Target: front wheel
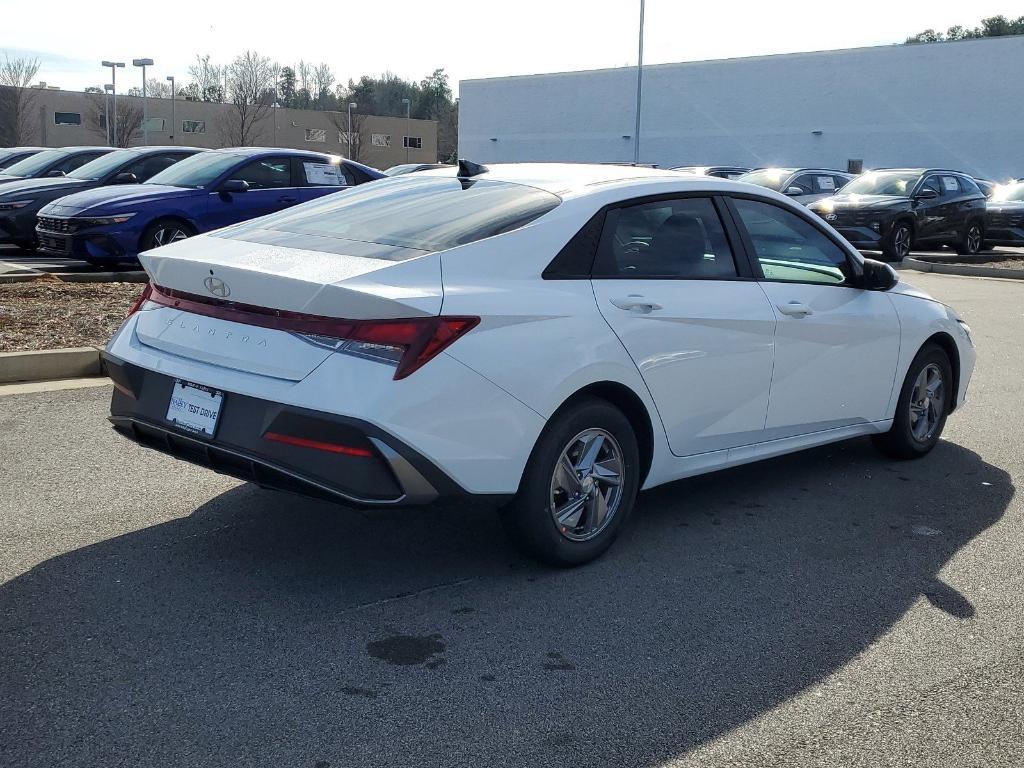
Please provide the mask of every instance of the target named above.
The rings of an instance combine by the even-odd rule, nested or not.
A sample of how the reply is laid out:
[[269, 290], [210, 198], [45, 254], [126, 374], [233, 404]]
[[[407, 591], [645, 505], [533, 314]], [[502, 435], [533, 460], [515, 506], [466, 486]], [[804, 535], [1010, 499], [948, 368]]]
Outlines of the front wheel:
[[875, 445], [885, 453], [895, 458], [908, 459], [924, 456], [934, 448], [940, 437], [954, 396], [951, 364], [946, 352], [939, 345], [929, 344], [923, 347], [911, 364], [902, 387], [892, 426], [888, 432], [874, 437]]
[[962, 239], [956, 246], [957, 253], [961, 255], [975, 255], [981, 250], [984, 240], [984, 235], [983, 228], [980, 222], [973, 221], [968, 224]]
[[146, 228], [141, 239], [140, 250], [149, 250], [183, 240], [194, 235], [195, 231], [188, 225], [182, 222], [171, 219], [163, 219], [152, 223]]
[[884, 242], [882, 250], [885, 260], [893, 262], [901, 262], [910, 254], [913, 242], [913, 227], [907, 222], [901, 221], [894, 224]]
[[639, 450], [633, 428], [622, 412], [604, 400], [592, 399], [572, 405], [555, 417], [542, 434], [528, 462], [517, 496], [502, 513], [502, 522], [513, 540], [529, 555], [547, 564], [564, 567], [580, 565], [595, 559], [611, 545], [632, 511], [639, 486]]

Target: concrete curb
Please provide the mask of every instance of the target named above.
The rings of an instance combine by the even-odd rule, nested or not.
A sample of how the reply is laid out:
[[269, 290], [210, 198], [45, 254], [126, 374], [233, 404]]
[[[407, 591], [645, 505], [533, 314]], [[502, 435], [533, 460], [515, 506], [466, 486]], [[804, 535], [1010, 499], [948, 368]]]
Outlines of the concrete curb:
[[983, 277], [1006, 279], [1024, 280], [1024, 270], [994, 268], [990, 267], [967, 265], [954, 265], [907, 258], [898, 267], [924, 272], [953, 275]]
[[7, 383], [44, 381], [101, 376], [101, 347], [83, 347], [51, 350], [0, 353], [0, 384]]
[[148, 281], [148, 277], [144, 271], [134, 272], [58, 273], [35, 272], [28, 274], [0, 274], [0, 284], [24, 283], [47, 277], [55, 277], [64, 282], [87, 283], [144, 283]]

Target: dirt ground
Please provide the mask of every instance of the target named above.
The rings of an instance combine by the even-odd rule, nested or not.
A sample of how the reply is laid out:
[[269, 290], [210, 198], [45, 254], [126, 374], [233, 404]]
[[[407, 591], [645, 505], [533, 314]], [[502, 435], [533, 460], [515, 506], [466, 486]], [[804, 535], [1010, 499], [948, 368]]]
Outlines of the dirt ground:
[[32, 282], [0, 285], [0, 352], [51, 349], [105, 344], [123, 320], [133, 303], [141, 293], [143, 285], [135, 283], [68, 283], [46, 278]]

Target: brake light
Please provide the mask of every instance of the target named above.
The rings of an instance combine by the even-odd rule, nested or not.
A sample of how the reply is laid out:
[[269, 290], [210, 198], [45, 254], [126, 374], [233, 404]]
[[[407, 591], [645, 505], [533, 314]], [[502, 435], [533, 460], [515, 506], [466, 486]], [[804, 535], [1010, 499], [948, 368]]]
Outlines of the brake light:
[[382, 360], [397, 364], [394, 380], [406, 378], [480, 323], [480, 318], [469, 316], [449, 316], [377, 320], [353, 320], [321, 316], [263, 307], [204, 297], [158, 286], [150, 286], [152, 291], [144, 297], [152, 302], [192, 313], [245, 324], [300, 334], [317, 343], [321, 340], [331, 340], [331, 348], [348, 354]]
[[139, 311], [142, 306], [149, 300], [153, 292], [153, 287], [151, 283], [147, 283], [140, 295], [132, 305], [128, 311], [125, 318], [126, 319], [130, 317], [134, 314]]
[[262, 437], [267, 440], [284, 444], [355, 457], [372, 457], [372, 452], [366, 449], [304, 438], [273, 432], [267, 432]]

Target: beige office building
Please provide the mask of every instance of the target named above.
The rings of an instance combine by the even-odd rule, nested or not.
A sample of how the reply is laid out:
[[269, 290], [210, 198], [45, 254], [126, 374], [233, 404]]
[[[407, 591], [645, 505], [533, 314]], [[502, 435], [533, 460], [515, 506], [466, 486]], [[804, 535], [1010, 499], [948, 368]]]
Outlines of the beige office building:
[[[354, 153], [348, 150], [348, 113], [272, 108], [251, 124], [246, 145], [307, 149], [350, 157], [365, 164], [382, 169], [405, 162], [437, 162], [437, 121], [368, 115], [353, 112]], [[146, 107], [145, 136], [141, 125], [132, 132], [130, 145], [182, 145], [215, 148], [236, 145], [240, 122], [236, 108], [230, 104], [176, 100], [165, 99], [149, 98]], [[29, 134], [22, 143], [54, 147], [84, 145], [102, 145], [108, 143], [106, 120], [111, 108], [110, 96], [50, 89], [34, 90]], [[141, 97], [117, 95], [117, 107], [123, 123], [125, 113], [137, 117], [127, 122], [138, 124], [143, 106]]]

